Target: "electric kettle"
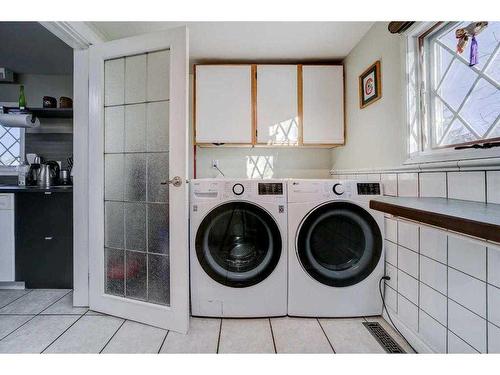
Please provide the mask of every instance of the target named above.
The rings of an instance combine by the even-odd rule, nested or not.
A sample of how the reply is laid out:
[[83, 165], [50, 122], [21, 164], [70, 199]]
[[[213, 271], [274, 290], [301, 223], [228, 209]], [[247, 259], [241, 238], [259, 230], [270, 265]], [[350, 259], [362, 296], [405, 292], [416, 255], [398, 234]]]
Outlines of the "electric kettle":
[[59, 164], [54, 161], [49, 161], [41, 165], [37, 171], [37, 176], [36, 180], [39, 187], [49, 187], [55, 185], [57, 181], [59, 174]]

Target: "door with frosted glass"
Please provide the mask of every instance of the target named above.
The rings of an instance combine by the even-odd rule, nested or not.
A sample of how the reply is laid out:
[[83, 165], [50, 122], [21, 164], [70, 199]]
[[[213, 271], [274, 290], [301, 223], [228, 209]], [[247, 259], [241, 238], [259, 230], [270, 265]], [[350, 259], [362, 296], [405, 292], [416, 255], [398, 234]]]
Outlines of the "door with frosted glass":
[[90, 247], [90, 307], [95, 310], [170, 329], [186, 332], [188, 321], [188, 278], [186, 158], [187, 142], [187, 30], [183, 29], [152, 34], [104, 43], [90, 48], [90, 166], [91, 170], [90, 223], [91, 230]]

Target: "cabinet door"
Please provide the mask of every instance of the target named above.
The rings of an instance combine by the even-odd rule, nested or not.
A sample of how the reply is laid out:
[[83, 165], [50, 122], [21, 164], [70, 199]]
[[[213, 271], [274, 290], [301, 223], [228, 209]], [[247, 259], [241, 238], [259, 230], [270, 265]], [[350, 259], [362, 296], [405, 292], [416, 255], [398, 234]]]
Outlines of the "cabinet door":
[[27, 288], [73, 288], [73, 224], [72, 194], [68, 192], [58, 193], [48, 192], [44, 193], [32, 192], [17, 194], [15, 207], [16, 211], [16, 241], [16, 273], [15, 277], [17, 281], [25, 281]]
[[294, 145], [298, 144], [298, 120], [297, 77], [297, 65], [257, 65], [257, 142], [263, 144], [276, 145]]
[[195, 98], [195, 109], [196, 143], [239, 143], [248, 144], [252, 143], [252, 81], [250, 65], [201, 65], [195, 67], [196, 71]]
[[344, 144], [344, 106], [343, 83], [343, 66], [302, 66], [303, 93], [303, 144]]

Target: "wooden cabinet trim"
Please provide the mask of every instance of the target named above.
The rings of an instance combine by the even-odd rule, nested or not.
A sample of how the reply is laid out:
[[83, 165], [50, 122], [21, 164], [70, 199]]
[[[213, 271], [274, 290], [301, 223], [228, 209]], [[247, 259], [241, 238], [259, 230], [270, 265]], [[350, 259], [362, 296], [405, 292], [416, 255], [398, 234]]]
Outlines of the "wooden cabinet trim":
[[252, 116], [251, 123], [251, 133], [252, 145], [255, 145], [257, 142], [257, 65], [252, 63], [251, 68], [251, 112]]
[[304, 145], [303, 140], [303, 80], [302, 69], [303, 65], [299, 64], [297, 67], [297, 84], [298, 116], [298, 143], [301, 147]]

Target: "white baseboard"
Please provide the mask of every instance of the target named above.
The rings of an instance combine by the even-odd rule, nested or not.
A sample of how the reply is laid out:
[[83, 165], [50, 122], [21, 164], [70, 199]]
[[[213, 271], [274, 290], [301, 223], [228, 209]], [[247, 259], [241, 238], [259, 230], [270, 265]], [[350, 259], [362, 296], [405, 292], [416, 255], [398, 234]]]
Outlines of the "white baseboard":
[[23, 281], [8, 281], [4, 282], [0, 282], [0, 289], [12, 289], [21, 290], [25, 289], [25, 282]]

